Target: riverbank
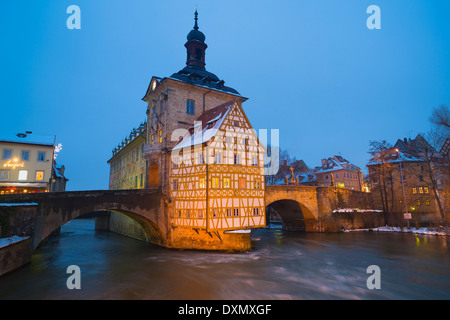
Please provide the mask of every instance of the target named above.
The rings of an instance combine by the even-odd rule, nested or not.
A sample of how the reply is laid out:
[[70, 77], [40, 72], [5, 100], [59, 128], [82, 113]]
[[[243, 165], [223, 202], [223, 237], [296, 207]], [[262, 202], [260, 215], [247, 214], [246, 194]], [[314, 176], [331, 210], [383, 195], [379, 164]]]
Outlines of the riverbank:
[[383, 226], [385, 227], [380, 227], [368, 229], [359, 229], [345, 230], [342, 232], [357, 232], [362, 231], [385, 232], [398, 232], [418, 234], [426, 235], [445, 236], [450, 236], [450, 228], [438, 227], [430, 227], [414, 228], [416, 227], [407, 228], [387, 226]]

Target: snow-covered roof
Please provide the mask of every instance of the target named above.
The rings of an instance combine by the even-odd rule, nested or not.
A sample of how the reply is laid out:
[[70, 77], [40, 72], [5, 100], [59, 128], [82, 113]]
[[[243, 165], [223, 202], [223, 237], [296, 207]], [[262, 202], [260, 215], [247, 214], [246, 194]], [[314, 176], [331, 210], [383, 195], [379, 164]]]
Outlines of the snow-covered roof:
[[[331, 172], [339, 170], [349, 170], [359, 172], [360, 168], [355, 165], [351, 164], [348, 160], [346, 160], [340, 156], [336, 156], [332, 158], [328, 158], [325, 163], [319, 169], [315, 170], [315, 173], [324, 173]], [[341, 159], [344, 161], [339, 161]]]
[[51, 135], [41, 135], [30, 133], [20, 133], [16, 134], [1, 134], [0, 137], [0, 142], [21, 143], [26, 144], [45, 145], [49, 146], [53, 146], [55, 142], [55, 136]]
[[[397, 152], [394, 148], [391, 153], [389, 153], [384, 157], [383, 162], [383, 163], [387, 163], [408, 162], [414, 162], [423, 161], [422, 159], [418, 158], [415, 157], [409, 154], [399, 151]], [[368, 162], [367, 166], [380, 164], [380, 162], [375, 159], [373, 159]]]
[[232, 100], [207, 111], [203, 112], [195, 122], [193, 126], [189, 128], [185, 134], [181, 137], [179, 142], [174, 146], [172, 150], [176, 150], [184, 148], [202, 144], [208, 142], [211, 138], [215, 136], [232, 107], [236, 102], [236, 100]]
[[300, 183], [313, 182], [317, 181], [317, 176], [314, 174], [310, 172], [306, 172], [304, 173], [300, 173], [297, 175], [297, 179], [298, 177]]

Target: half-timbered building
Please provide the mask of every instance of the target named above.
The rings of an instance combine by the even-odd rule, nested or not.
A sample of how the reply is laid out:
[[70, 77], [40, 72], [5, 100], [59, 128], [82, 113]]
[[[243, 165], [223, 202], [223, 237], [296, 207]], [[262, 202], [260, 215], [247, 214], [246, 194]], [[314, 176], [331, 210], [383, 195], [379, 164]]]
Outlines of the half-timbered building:
[[243, 110], [240, 102], [236, 99], [218, 106], [203, 113], [185, 133], [171, 151], [172, 164], [170, 174], [170, 196], [174, 203], [172, 225], [177, 226], [204, 229], [208, 231], [219, 231], [256, 228], [265, 226], [264, 185], [264, 147], [259, 142], [257, 136]]

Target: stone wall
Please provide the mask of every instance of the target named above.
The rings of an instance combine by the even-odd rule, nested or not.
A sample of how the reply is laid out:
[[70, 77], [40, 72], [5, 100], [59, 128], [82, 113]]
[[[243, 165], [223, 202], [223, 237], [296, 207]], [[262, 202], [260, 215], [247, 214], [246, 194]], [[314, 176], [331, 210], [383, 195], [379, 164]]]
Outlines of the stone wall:
[[[109, 231], [110, 231], [126, 236], [139, 240], [149, 242], [149, 240], [144, 230], [138, 222], [122, 214], [114, 212], [111, 212], [109, 218]], [[96, 222], [96, 230], [100, 230], [100, 227], [97, 227], [97, 220]]]
[[37, 206], [31, 205], [24, 206], [0, 206], [0, 238], [7, 237], [15, 235], [21, 236], [26, 235], [28, 236], [32, 234], [34, 230], [34, 219], [37, 213]]
[[32, 247], [32, 242], [30, 238], [22, 240], [0, 248], [0, 276], [17, 269], [31, 261]]
[[207, 232], [204, 230], [195, 230], [188, 228], [181, 228], [175, 228], [171, 233], [170, 247], [178, 249], [190, 249], [194, 248], [197, 250], [211, 250], [235, 252], [246, 252], [251, 250], [251, 233], [237, 233], [231, 232], [225, 233], [221, 231], [217, 232]]
[[[338, 188], [323, 188], [319, 187], [317, 190], [317, 197], [320, 215], [319, 220], [320, 229], [324, 232], [338, 232], [342, 229], [355, 229], [379, 227], [384, 225], [383, 212], [374, 212], [373, 209], [379, 209], [374, 208], [372, 198], [370, 193]], [[359, 209], [358, 211], [342, 212], [333, 212], [335, 209]], [[367, 208], [367, 211], [362, 211]]]

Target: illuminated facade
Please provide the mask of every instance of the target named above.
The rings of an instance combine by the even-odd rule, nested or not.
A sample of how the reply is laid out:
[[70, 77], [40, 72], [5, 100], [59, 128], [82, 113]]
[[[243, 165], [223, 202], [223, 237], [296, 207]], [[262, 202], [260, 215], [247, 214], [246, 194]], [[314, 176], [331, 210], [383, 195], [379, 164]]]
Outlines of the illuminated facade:
[[322, 159], [322, 166], [315, 170], [314, 173], [317, 178], [317, 185], [329, 187], [329, 186], [360, 191], [368, 191], [364, 184], [363, 175], [360, 168], [346, 160], [341, 156], [336, 156], [336, 155], [327, 159]]
[[265, 216], [264, 193], [265, 188], [263, 159], [264, 148], [260, 143], [238, 100], [234, 100], [207, 111], [202, 114], [172, 150], [172, 166], [170, 174], [170, 197], [173, 201], [174, 212], [172, 221], [172, 225], [180, 227], [188, 227], [215, 231], [264, 227], [266, 222]]
[[[139, 136], [124, 142], [113, 150], [113, 156], [108, 162], [110, 166], [110, 189], [139, 188], [159, 188], [164, 196], [169, 211], [170, 225], [174, 228], [171, 235], [175, 239], [184, 239], [188, 235], [197, 241], [202, 240], [206, 245], [211, 238], [210, 232], [216, 232], [215, 241], [219, 240], [221, 246], [233, 237], [223, 234], [228, 231], [246, 229], [245, 234], [251, 229], [265, 226], [264, 191], [265, 187], [263, 157], [264, 153], [241, 105], [247, 100], [236, 90], [228, 86], [214, 74], [206, 70], [205, 51], [207, 47], [204, 34], [199, 30], [196, 11], [194, 28], [188, 33], [185, 45], [187, 52], [186, 67], [167, 77], [152, 76], [147, 90], [142, 100], [147, 103], [145, 130]], [[110, 220], [117, 230], [127, 223], [123, 221], [119, 214], [112, 213]], [[181, 139], [191, 135], [197, 138], [201, 135], [200, 142]], [[129, 235], [133, 233], [129, 229], [117, 232]], [[132, 150], [140, 150], [134, 159]]]
[[0, 137], [0, 194], [38, 192], [46, 192], [50, 191], [53, 172], [54, 160], [54, 148], [55, 136], [40, 136], [27, 133], [8, 137]]
[[143, 155], [143, 149], [146, 139], [146, 123], [142, 123], [138, 128], [133, 129], [129, 136], [125, 139], [113, 151], [113, 156], [108, 162], [110, 165], [110, 172], [109, 189], [140, 189], [145, 187], [145, 180], [146, 164]]

